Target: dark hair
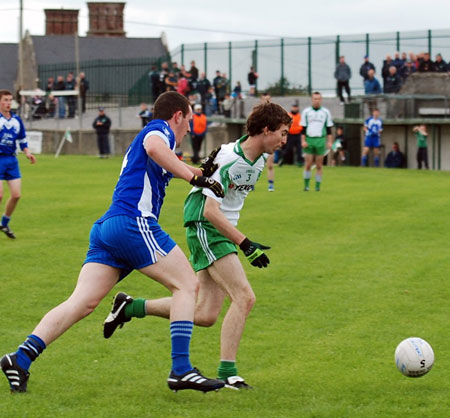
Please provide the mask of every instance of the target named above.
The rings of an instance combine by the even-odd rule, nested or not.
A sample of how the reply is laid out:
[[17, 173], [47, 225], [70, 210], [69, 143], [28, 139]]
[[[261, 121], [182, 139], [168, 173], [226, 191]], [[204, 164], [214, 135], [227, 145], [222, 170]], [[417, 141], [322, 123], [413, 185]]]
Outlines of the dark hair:
[[190, 109], [190, 103], [187, 98], [179, 93], [172, 91], [162, 93], [154, 103], [153, 119], [157, 119], [166, 120], [170, 120], [177, 111], [181, 111], [184, 118], [189, 113]]
[[9, 90], [3, 89], [1, 90], [0, 91], [0, 99], [4, 96], [12, 96], [12, 94]]
[[266, 126], [271, 132], [278, 130], [282, 124], [291, 125], [292, 119], [283, 107], [277, 104], [268, 102], [257, 105], [247, 119], [247, 132], [251, 137], [262, 133]]
[[312, 96], [317, 95], [318, 95], [322, 96], [320, 92], [316, 91], [315, 90], [312, 94]]

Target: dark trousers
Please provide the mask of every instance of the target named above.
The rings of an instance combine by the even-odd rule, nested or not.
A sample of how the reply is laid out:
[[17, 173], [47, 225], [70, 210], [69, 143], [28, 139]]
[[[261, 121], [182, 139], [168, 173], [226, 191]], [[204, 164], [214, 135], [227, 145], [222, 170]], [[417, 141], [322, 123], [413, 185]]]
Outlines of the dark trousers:
[[77, 100], [75, 96], [69, 96], [67, 97], [68, 111], [68, 118], [74, 118], [75, 116], [76, 104], [76, 100]]
[[196, 164], [200, 161], [200, 157], [199, 156], [201, 147], [204, 137], [204, 135], [197, 135], [191, 134], [191, 138], [193, 153], [192, 161], [195, 165]]
[[351, 99], [351, 94], [349, 85], [349, 81], [348, 80], [346, 81], [338, 81], [337, 84], [338, 97], [339, 97], [341, 102], [344, 102], [343, 92], [343, 88], [344, 88], [346, 92], [348, 97], [348, 101], [352, 100]]
[[110, 153], [109, 141], [108, 134], [106, 133], [98, 133], [97, 136], [97, 140], [99, 152], [100, 156], [107, 155], [111, 154]]
[[303, 162], [301, 142], [300, 138], [301, 134], [287, 134], [287, 140], [286, 145], [283, 151], [282, 161], [281, 164], [294, 164], [294, 148], [296, 152], [297, 164], [302, 164]]
[[85, 113], [86, 109], [86, 95], [81, 95], [81, 107], [82, 113]]
[[428, 160], [428, 154], [426, 146], [425, 148], [418, 148], [417, 155], [418, 170], [422, 168], [422, 162], [423, 162], [426, 169], [429, 169]]

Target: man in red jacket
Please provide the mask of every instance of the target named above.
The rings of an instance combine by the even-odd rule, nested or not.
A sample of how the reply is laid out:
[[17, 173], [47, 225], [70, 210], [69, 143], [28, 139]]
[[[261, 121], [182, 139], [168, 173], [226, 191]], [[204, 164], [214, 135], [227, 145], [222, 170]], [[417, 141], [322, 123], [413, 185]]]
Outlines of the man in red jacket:
[[304, 127], [300, 125], [301, 117], [298, 104], [294, 103], [291, 107], [290, 115], [292, 119], [292, 124], [291, 124], [287, 138], [287, 141], [283, 155], [282, 160], [279, 165], [288, 164], [294, 164], [294, 147], [296, 152], [297, 158], [297, 163], [299, 166], [303, 165], [304, 160], [302, 154], [301, 140], [300, 135]]
[[199, 163], [200, 159], [199, 155], [202, 143], [207, 131], [207, 120], [206, 116], [202, 111], [202, 107], [199, 103], [194, 106], [194, 111], [192, 119], [191, 135], [191, 139], [193, 152], [192, 162], [195, 164]]

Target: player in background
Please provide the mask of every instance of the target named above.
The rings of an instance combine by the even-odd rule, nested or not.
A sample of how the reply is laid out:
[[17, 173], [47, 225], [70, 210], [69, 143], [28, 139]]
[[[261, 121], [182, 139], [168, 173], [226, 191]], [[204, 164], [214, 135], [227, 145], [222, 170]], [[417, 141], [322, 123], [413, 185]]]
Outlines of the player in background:
[[1, 220], [0, 231], [4, 232], [8, 238], [15, 239], [15, 235], [9, 227], [10, 219], [14, 211], [21, 196], [21, 175], [18, 162], [16, 155], [16, 142], [18, 142], [21, 149], [29, 161], [33, 164], [37, 161], [34, 156], [29, 150], [26, 140], [26, 133], [24, 125], [20, 117], [11, 112], [11, 106], [13, 97], [11, 92], [7, 90], [0, 90], [0, 203], [3, 197], [3, 184], [2, 180], [6, 180], [8, 186], [10, 191], [10, 196], [6, 204], [5, 211], [2, 216]]
[[[211, 164], [214, 157], [219, 167], [211, 176], [223, 186], [226, 196], [222, 198], [197, 187], [192, 189], [185, 202], [184, 217], [188, 245], [191, 253], [190, 260], [200, 281], [200, 286], [194, 319], [196, 325], [209, 327], [215, 323], [221, 311], [225, 297], [230, 297], [231, 303], [222, 324], [220, 362], [218, 370], [218, 377], [226, 382], [226, 386], [235, 389], [250, 388], [243, 378], [239, 376], [236, 364], [237, 352], [247, 317], [255, 302], [255, 296], [237, 254], [237, 246], [241, 249], [251, 264], [256, 267], [267, 267], [269, 260], [264, 251], [271, 248], [252, 241], [236, 227], [247, 194], [252, 191], [264, 168], [266, 153], [271, 154], [286, 143], [291, 118], [282, 107], [274, 103], [266, 102], [255, 107], [247, 120], [247, 134], [235, 142], [223, 145], [215, 158], [215, 152], [203, 164]], [[115, 298], [114, 306], [126, 306], [120, 310], [113, 308], [113, 312], [120, 312], [114, 321], [106, 321], [104, 325], [104, 337], [109, 338], [117, 327], [139, 315], [134, 315], [135, 306], [145, 304], [144, 314], [168, 318], [171, 304], [171, 298], [152, 300], [134, 299], [123, 293], [118, 293]]]
[[371, 149], [373, 149], [374, 155], [374, 163], [375, 167], [380, 167], [380, 148], [381, 144], [380, 139], [381, 133], [383, 130], [383, 123], [380, 117], [380, 113], [377, 108], [372, 111], [372, 116], [367, 119], [364, 124], [365, 138], [362, 156], [361, 164], [364, 168], [368, 166], [369, 153]]
[[[105, 214], [95, 222], [91, 230], [89, 249], [74, 292], [67, 300], [46, 314], [34, 330], [14, 353], [3, 355], [0, 364], [8, 380], [11, 390], [17, 392], [26, 391], [30, 365], [43, 351], [50, 344], [74, 324], [91, 313], [118, 281], [122, 279], [135, 269], [165, 286], [172, 292], [172, 304], [170, 308], [170, 327], [172, 347], [172, 369], [167, 383], [172, 390], [193, 389], [205, 392], [223, 387], [223, 381], [206, 378], [190, 364], [189, 349], [193, 325], [196, 296], [199, 282], [186, 257], [169, 235], [163, 231], [158, 222], [166, 187], [173, 176], [181, 178], [195, 186], [209, 188], [220, 197], [224, 196], [222, 188], [216, 181], [204, 176], [202, 170], [186, 165], [177, 158], [174, 151], [189, 131], [189, 122], [193, 114], [188, 99], [175, 92], [168, 92], [160, 95], [154, 105], [154, 119], [135, 138], [125, 154], [119, 179], [114, 191], [112, 204]], [[134, 312], [139, 315], [139, 305]], [[116, 316], [114, 311], [109, 320]]]
[[316, 192], [320, 190], [322, 180], [323, 164], [324, 156], [329, 149], [331, 149], [332, 143], [332, 137], [331, 128], [333, 124], [332, 118], [329, 110], [322, 106], [322, 95], [318, 92], [313, 92], [312, 97], [312, 105], [303, 110], [301, 117], [301, 124], [304, 128], [301, 134], [302, 148], [303, 146], [305, 157], [305, 167], [303, 175], [304, 179], [304, 191], [309, 191], [312, 168], [314, 162], [316, 166], [315, 187]]

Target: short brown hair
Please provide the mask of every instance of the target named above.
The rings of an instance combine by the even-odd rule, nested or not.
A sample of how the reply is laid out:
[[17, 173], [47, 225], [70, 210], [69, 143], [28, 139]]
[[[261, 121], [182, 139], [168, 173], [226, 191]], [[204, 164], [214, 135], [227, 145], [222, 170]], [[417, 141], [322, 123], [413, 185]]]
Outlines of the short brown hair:
[[266, 126], [271, 132], [278, 130], [282, 124], [291, 125], [292, 119], [283, 107], [275, 103], [269, 102], [256, 105], [247, 120], [247, 132], [251, 137], [262, 133]]
[[170, 120], [176, 111], [181, 111], [184, 118], [189, 113], [190, 109], [190, 103], [186, 97], [178, 93], [173, 91], [169, 91], [162, 94], [158, 97], [154, 104], [153, 119]]
[[0, 99], [4, 96], [12, 96], [12, 94], [9, 90], [3, 89], [1, 90], [0, 91]]

